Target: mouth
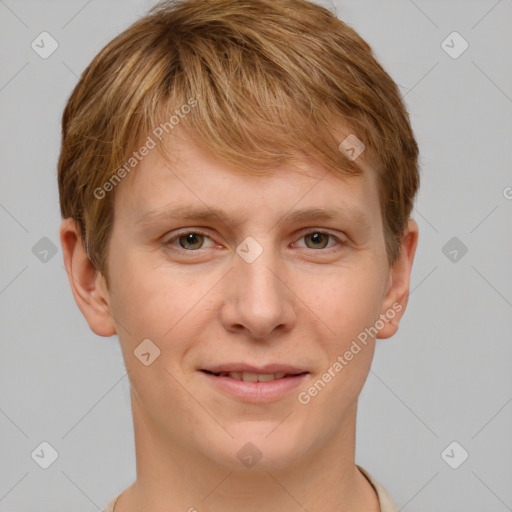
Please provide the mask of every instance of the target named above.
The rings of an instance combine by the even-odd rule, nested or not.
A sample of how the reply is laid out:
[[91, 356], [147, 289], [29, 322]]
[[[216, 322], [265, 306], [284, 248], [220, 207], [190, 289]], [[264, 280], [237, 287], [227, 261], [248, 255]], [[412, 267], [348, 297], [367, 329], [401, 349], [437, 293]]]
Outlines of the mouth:
[[200, 373], [206, 377], [206, 381], [212, 388], [225, 395], [245, 403], [267, 403], [289, 398], [292, 392], [304, 384], [310, 373], [299, 368], [280, 365], [268, 365], [260, 367], [250, 365], [229, 364], [220, 366], [201, 369]]
[[287, 373], [283, 372], [267, 373], [259, 373], [243, 371], [225, 371], [215, 372], [203, 369], [202, 372], [218, 377], [227, 377], [235, 380], [247, 382], [268, 382], [295, 377], [309, 373], [310, 372]]

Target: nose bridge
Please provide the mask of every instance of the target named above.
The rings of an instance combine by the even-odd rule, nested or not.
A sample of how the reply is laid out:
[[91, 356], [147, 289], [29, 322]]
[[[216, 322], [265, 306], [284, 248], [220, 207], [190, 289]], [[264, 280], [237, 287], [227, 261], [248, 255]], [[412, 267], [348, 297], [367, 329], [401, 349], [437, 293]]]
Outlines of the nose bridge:
[[272, 309], [273, 303], [282, 293], [281, 289], [282, 285], [276, 277], [279, 273], [279, 265], [276, 265], [276, 257], [270, 254], [271, 250], [267, 250], [252, 263], [248, 263], [244, 261], [237, 261], [237, 267], [238, 273], [242, 278], [242, 282], [245, 282], [245, 288], [237, 292], [241, 293], [255, 304], [260, 302], [268, 306], [263, 309]]
[[274, 329], [280, 326], [289, 327], [294, 318], [293, 307], [289, 289], [281, 282], [284, 276], [280, 278], [280, 274], [284, 274], [285, 268], [275, 251], [269, 235], [264, 241], [263, 238], [247, 240], [241, 243], [234, 258], [234, 267], [232, 271], [223, 318], [226, 328], [230, 329], [244, 327], [249, 331], [253, 337], [261, 338], [270, 336]]

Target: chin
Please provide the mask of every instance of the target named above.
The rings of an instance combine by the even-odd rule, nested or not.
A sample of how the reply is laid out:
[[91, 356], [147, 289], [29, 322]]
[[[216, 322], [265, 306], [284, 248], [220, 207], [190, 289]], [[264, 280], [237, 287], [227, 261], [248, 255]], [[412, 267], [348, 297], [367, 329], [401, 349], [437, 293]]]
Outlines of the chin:
[[307, 448], [304, 436], [290, 432], [290, 426], [274, 422], [241, 424], [234, 428], [227, 429], [234, 437], [220, 444], [215, 454], [211, 453], [211, 448], [214, 444], [209, 445], [210, 451], [209, 457], [229, 470], [238, 472], [242, 470], [261, 471], [269, 471], [285, 469], [296, 464], [305, 453]]

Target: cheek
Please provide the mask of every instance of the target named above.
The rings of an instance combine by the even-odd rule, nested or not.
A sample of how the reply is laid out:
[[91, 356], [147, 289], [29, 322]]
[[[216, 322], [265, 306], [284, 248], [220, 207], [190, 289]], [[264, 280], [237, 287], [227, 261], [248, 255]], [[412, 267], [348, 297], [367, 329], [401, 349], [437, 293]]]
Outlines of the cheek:
[[159, 337], [173, 326], [186, 304], [186, 292], [191, 289], [179, 284], [179, 277], [173, 276], [170, 268], [155, 265], [156, 258], [154, 253], [131, 251], [120, 244], [116, 251], [117, 256], [112, 273], [113, 290], [111, 307], [114, 317], [121, 322], [125, 322], [127, 331], [151, 337]]
[[315, 333], [321, 332], [326, 334], [316, 337], [324, 355], [320, 372], [315, 377], [310, 388], [305, 389], [302, 398], [310, 401], [311, 411], [316, 410], [316, 415], [312, 413], [312, 417], [324, 418], [318, 421], [317, 428], [324, 428], [325, 414], [321, 411], [330, 410], [328, 428], [336, 430], [350, 406], [356, 402], [367, 378], [374, 355], [375, 342], [370, 329], [379, 317], [381, 303], [382, 277], [378, 273], [368, 271], [359, 273], [354, 270], [347, 269], [338, 273], [337, 277], [324, 286], [319, 281], [316, 294], [307, 302], [310, 309], [315, 313], [308, 316], [310, 322], [314, 322], [312, 329]]
[[169, 313], [164, 314], [163, 300], [166, 294], [165, 286], [161, 283], [155, 283], [151, 274], [132, 271], [125, 274], [129, 276], [124, 280], [121, 276], [116, 283], [116, 292], [111, 305], [111, 309], [116, 322], [122, 325], [126, 340], [126, 333], [135, 342], [139, 337], [148, 338], [158, 338], [165, 324], [169, 325], [173, 320]]
[[197, 336], [199, 322], [208, 322], [206, 311], [209, 298], [209, 292], [220, 278], [211, 274], [211, 278], [199, 277], [191, 272], [183, 273], [160, 262], [155, 266], [155, 256], [147, 253], [135, 254], [118, 260], [118, 265], [113, 276], [113, 289], [116, 293], [112, 295], [111, 310], [116, 323], [127, 365], [132, 366], [134, 362], [133, 351], [146, 339], [150, 339], [161, 351], [160, 363], [170, 370], [182, 359]]
[[[373, 268], [367, 267], [363, 270], [349, 269], [342, 269], [337, 273], [328, 277], [316, 277], [314, 294], [309, 293], [309, 299], [304, 301], [316, 315], [317, 321], [327, 327], [334, 342], [335, 348], [339, 349], [349, 342], [363, 330], [373, 324], [379, 315], [383, 297], [382, 296], [383, 277]], [[308, 297], [307, 289], [311, 289], [310, 283], [299, 292], [299, 297]]]

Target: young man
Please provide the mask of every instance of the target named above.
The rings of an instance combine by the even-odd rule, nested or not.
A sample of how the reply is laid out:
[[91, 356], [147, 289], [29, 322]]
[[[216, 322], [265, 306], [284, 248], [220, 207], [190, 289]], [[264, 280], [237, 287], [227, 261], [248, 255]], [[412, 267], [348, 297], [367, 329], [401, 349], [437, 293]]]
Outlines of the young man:
[[130, 381], [137, 468], [137, 480], [107, 505], [106, 512], [164, 511], [255, 512], [299, 511], [388, 512], [398, 510], [383, 487], [354, 462], [357, 402], [371, 365], [376, 339], [392, 337], [406, 308], [419, 227], [410, 217], [419, 182], [418, 150], [398, 88], [372, 55], [371, 49], [356, 33], [328, 11], [303, 0], [184, 0], [160, 4], [106, 46], [86, 69], [65, 108], [58, 180], [62, 215], [61, 241], [73, 296], [93, 332], [101, 336], [118, 335]]

